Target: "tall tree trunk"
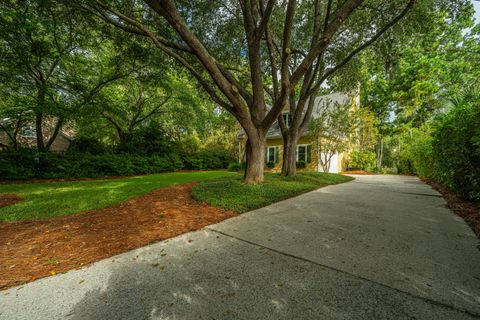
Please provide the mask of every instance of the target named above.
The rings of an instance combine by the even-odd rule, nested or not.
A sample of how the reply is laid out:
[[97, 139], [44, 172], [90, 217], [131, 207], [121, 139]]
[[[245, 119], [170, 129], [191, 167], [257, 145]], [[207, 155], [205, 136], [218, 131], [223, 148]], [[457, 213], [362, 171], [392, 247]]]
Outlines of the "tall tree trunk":
[[53, 131], [50, 137], [45, 145], [45, 150], [48, 151], [56, 139], [61, 130], [63, 125], [63, 121], [64, 121], [62, 117], [60, 117], [58, 118]]
[[264, 168], [265, 146], [265, 136], [260, 134], [258, 138], [248, 138], [246, 145], [246, 167], [244, 177], [244, 183], [249, 184], [258, 184], [264, 182]]
[[282, 172], [281, 171], [282, 176], [295, 176], [297, 172], [296, 163], [296, 149], [298, 138], [295, 134], [297, 130], [293, 130], [289, 129], [287, 134], [283, 137], [284, 143], [283, 155]]
[[35, 121], [36, 137], [37, 147], [38, 151], [42, 152], [46, 151], [45, 148], [45, 144], [43, 134], [43, 126], [42, 128], [43, 122], [43, 110], [45, 106], [45, 94], [44, 83], [41, 83], [37, 89], [37, 108], [38, 108], [35, 113]]
[[380, 139], [380, 141], [377, 145], [377, 158], [376, 165], [377, 169], [381, 169], [383, 160], [383, 135]]
[[36, 137], [37, 147], [38, 151], [42, 152], [46, 151], [43, 134], [43, 126], [42, 128], [43, 122], [43, 116], [42, 112], [36, 112], [35, 115], [35, 123]]

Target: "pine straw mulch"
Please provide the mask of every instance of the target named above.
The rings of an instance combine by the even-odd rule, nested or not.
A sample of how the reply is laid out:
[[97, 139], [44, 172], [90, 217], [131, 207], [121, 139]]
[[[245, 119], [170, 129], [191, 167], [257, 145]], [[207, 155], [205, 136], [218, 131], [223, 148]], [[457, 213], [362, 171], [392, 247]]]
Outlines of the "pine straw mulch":
[[441, 193], [447, 202], [447, 206], [456, 214], [464, 219], [467, 223], [473, 230], [480, 239], [480, 203], [466, 200], [462, 198], [437, 182], [429, 179], [421, 179], [425, 182], [431, 186], [440, 193]]
[[12, 194], [0, 194], [0, 208], [15, 204], [20, 202], [23, 201], [23, 198], [16, 196], [18, 195]]
[[191, 231], [200, 229], [206, 226], [237, 215], [238, 213], [217, 208], [192, 200], [191, 189], [195, 183], [190, 183], [157, 190], [150, 193], [124, 202], [109, 208], [85, 212], [47, 220], [12, 222], [0, 222], [0, 290], [40, 278], [78, 268], [99, 260], [157, 241], [173, 237]]

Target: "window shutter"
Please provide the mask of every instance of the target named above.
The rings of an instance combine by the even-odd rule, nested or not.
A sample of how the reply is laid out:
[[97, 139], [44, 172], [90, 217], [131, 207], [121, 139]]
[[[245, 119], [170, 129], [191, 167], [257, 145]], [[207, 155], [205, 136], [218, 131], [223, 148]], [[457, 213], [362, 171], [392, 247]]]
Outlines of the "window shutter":
[[275, 161], [273, 162], [278, 163], [279, 161], [279, 147], [277, 146], [275, 146], [275, 153], [274, 157]]
[[264, 162], [267, 163], [268, 161], [268, 147], [265, 147], [264, 158]]
[[311, 162], [311, 145], [307, 145], [306, 156], [306, 162], [309, 163]]

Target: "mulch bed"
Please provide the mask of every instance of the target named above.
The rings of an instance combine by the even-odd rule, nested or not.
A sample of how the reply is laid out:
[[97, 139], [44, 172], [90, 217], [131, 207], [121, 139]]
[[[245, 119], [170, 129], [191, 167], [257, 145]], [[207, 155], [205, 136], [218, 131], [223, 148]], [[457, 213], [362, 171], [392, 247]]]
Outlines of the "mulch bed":
[[189, 232], [237, 215], [238, 213], [209, 206], [195, 201], [191, 196], [191, 188], [196, 183], [191, 183], [157, 190], [106, 209], [84, 212], [63, 217], [40, 221], [0, 222], [0, 289], [4, 289], [40, 278], [78, 268], [99, 260], [158, 241]]
[[20, 202], [23, 201], [23, 198], [16, 196], [18, 195], [12, 194], [0, 194], [0, 208], [15, 204]]
[[473, 230], [480, 239], [480, 203], [466, 200], [460, 197], [440, 184], [435, 181], [428, 179], [421, 179], [427, 183], [439, 192], [440, 192], [447, 202], [447, 206], [456, 214], [464, 219], [467, 223]]

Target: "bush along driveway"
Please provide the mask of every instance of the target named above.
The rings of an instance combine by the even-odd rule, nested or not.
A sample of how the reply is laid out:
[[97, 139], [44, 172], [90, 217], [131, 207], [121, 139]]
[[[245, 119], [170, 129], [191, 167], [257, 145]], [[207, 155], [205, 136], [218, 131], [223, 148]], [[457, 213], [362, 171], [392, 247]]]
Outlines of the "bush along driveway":
[[[0, 190], [11, 205], [0, 208], [0, 240], [0, 269], [4, 271], [0, 280], [0, 289], [80, 267], [98, 260], [158, 241], [173, 237], [186, 232], [193, 231], [234, 216], [248, 209], [262, 206], [329, 184], [352, 179], [344, 176], [325, 174], [302, 174], [295, 178], [283, 178], [277, 175], [267, 176], [266, 183], [261, 186], [249, 186], [242, 184], [240, 174], [222, 171], [206, 172], [187, 172], [142, 176], [120, 179], [26, 184], [0, 185]], [[198, 181], [202, 181], [195, 193], [201, 201], [193, 200], [191, 191]], [[222, 205], [218, 200], [226, 201]]]

